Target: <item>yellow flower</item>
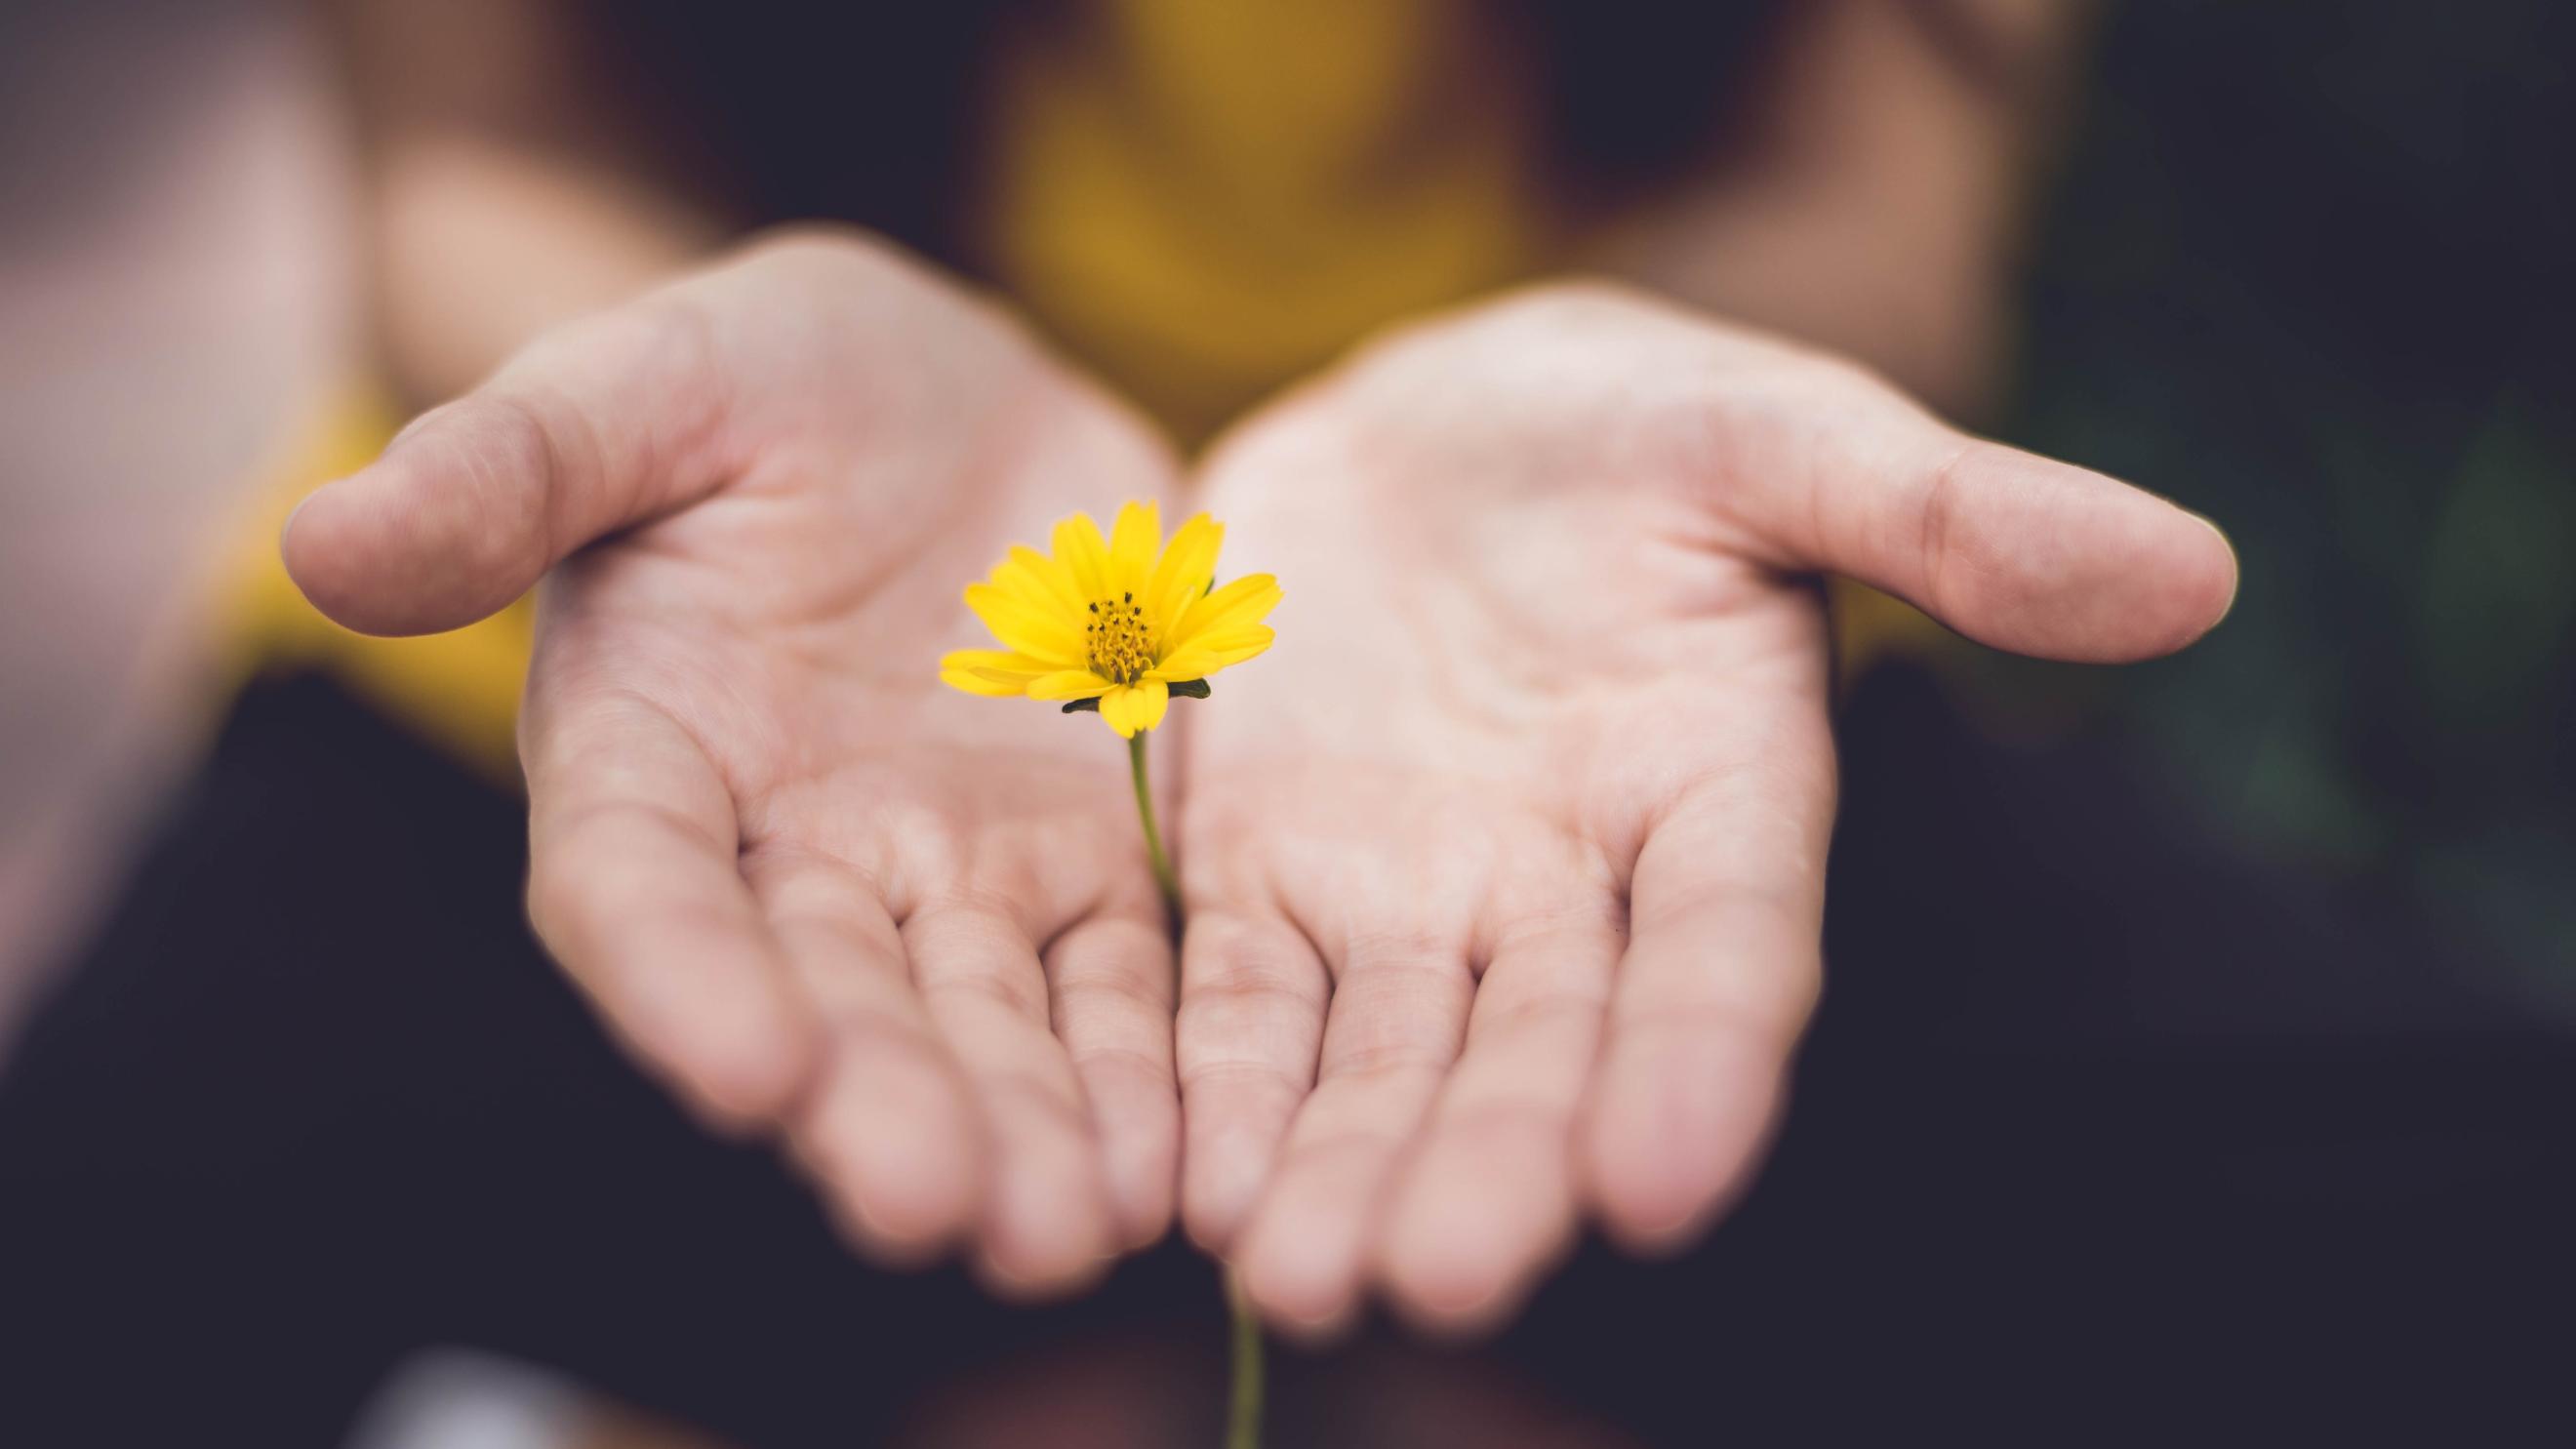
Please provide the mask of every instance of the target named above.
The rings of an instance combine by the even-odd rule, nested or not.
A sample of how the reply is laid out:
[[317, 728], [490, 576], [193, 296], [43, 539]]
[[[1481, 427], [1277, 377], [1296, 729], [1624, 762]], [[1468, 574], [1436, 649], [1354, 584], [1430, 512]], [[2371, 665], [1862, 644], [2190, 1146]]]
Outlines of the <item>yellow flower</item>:
[[1051, 556], [1019, 545], [963, 598], [1004, 648], [954, 651], [940, 660], [942, 681], [967, 693], [1069, 702], [1068, 709], [1096, 706], [1101, 718], [1125, 738], [1160, 724], [1172, 693], [1205, 694], [1204, 677], [1263, 652], [1275, 635], [1262, 621], [1282, 594], [1271, 574], [1248, 575], [1211, 591], [1223, 528], [1203, 514], [1192, 517], [1164, 545], [1157, 504], [1130, 502], [1122, 508], [1107, 542], [1089, 515], [1077, 514], [1054, 526]]

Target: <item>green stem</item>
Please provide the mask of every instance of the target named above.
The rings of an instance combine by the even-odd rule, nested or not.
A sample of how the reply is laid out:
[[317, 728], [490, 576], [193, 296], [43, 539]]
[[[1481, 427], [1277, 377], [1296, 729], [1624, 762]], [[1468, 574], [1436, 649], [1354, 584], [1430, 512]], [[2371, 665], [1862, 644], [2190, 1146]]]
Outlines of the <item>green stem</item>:
[[[1264, 1389], [1263, 1345], [1259, 1323], [1231, 1270], [1226, 1273], [1225, 1288], [1230, 1320], [1231, 1380], [1226, 1449], [1259, 1449]], [[1146, 756], [1146, 731], [1137, 731], [1128, 742], [1135, 797], [1152, 870], [1162, 895], [1176, 937], [1182, 918], [1182, 904], [1176, 876], [1163, 844], [1152, 800]]]
[[1232, 1354], [1232, 1383], [1226, 1449], [1259, 1449], [1264, 1392], [1263, 1346], [1259, 1322], [1232, 1271], [1226, 1273], [1226, 1290], [1231, 1326]]
[[1146, 756], [1147, 731], [1139, 730], [1128, 741], [1135, 795], [1153, 872], [1172, 921], [1177, 924], [1181, 916], [1181, 901], [1177, 879], [1162, 842], [1152, 801]]

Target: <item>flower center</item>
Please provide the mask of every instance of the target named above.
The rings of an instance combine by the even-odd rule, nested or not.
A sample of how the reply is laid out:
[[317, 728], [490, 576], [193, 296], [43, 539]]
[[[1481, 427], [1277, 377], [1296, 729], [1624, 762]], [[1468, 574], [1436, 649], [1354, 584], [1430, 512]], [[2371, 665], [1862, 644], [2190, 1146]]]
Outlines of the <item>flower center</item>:
[[1133, 685], [1154, 663], [1151, 622], [1127, 591], [1118, 600], [1096, 600], [1088, 605], [1091, 617], [1086, 629], [1087, 657], [1090, 669], [1101, 677], [1123, 685]]

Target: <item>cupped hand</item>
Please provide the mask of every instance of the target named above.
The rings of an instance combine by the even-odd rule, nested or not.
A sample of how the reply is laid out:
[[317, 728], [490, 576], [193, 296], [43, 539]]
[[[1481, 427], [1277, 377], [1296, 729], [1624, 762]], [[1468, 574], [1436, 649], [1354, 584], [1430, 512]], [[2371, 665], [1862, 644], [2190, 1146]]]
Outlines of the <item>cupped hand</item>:
[[531, 912], [543, 941], [637, 1054], [716, 1120], [781, 1134], [863, 1246], [901, 1260], [964, 1244], [999, 1286], [1036, 1292], [1074, 1287], [1117, 1250], [1159, 1238], [1171, 1215], [1178, 1119], [1170, 1056], [1172, 958], [1123, 772], [1098, 733], [1040, 707], [971, 700], [938, 683], [941, 652], [982, 642], [958, 590], [1063, 513], [1167, 493], [1174, 471], [1166, 449], [986, 306], [869, 240], [820, 233], [767, 243], [635, 303], [548, 333], [472, 394], [422, 416], [365, 471], [319, 492], [289, 523], [283, 545], [293, 576], [321, 609], [354, 629], [399, 635], [455, 627], [494, 611], [549, 573], [519, 735], [531, 806]]
[[1900, 595], [1987, 645], [2068, 661], [2133, 661], [2185, 646], [2223, 616], [2235, 587], [2232, 552], [2206, 522], [2112, 479], [1956, 433], [1856, 367], [1606, 286], [1539, 289], [1397, 335], [1239, 429], [1207, 466], [1205, 505], [1229, 521], [1242, 567], [1276, 571], [1286, 588], [1274, 651], [1187, 719], [1180, 866], [1189, 909], [1177, 1038], [1184, 1113], [1182, 1216], [1195, 1239], [1229, 1254], [1254, 1302], [1277, 1323], [1321, 1330], [1344, 1320], [1372, 1285], [1425, 1324], [1474, 1328], [1508, 1313], [1589, 1214], [1632, 1248], [1673, 1247], [1697, 1234], [1744, 1181], [1777, 1113], [1785, 1064], [1818, 993], [1823, 877], [1835, 797], [1827, 628], [1813, 574], [1839, 571]]

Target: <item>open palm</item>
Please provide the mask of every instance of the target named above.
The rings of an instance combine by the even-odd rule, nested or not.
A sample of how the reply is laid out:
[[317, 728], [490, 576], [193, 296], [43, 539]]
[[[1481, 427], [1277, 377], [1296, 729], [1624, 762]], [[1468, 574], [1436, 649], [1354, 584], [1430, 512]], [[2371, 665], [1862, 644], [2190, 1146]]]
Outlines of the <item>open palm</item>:
[[1262, 1310], [1292, 1327], [1336, 1324], [1373, 1282], [1420, 1320], [1472, 1327], [1506, 1313], [1590, 1211], [1632, 1246], [1669, 1246], [1703, 1226], [1748, 1169], [1774, 1115], [1784, 1066], [1818, 991], [1823, 874], [1834, 804], [1827, 630], [1812, 571], [1844, 571], [1901, 594], [1985, 643], [2055, 658], [2129, 660], [2180, 648], [2225, 612], [2234, 561], [2214, 529], [2124, 484], [1954, 433], [1858, 369], [1606, 287], [1545, 288], [1404, 333], [1278, 405], [1221, 445], [1206, 471], [1204, 504], [1230, 520], [1242, 567], [1275, 570], [1287, 586], [1273, 654], [1183, 723], [1187, 787], [1179, 834], [1188, 919], [1178, 1043], [1185, 1121], [1183, 1214], [1196, 1238], [1231, 1255]]
[[1177, 1119], [1170, 1065], [1171, 955], [1123, 775], [1097, 729], [957, 695], [936, 681], [942, 649], [978, 642], [956, 589], [1061, 514], [1167, 491], [1172, 467], [1161, 445], [990, 311], [881, 248], [849, 236], [776, 241], [644, 300], [549, 334], [472, 395], [424, 416], [371, 468], [318, 494], [289, 526], [286, 557], [307, 594], [341, 622], [384, 634], [454, 627], [498, 608], [551, 569], [520, 732], [533, 818], [530, 907], [543, 940], [640, 1055], [720, 1121], [779, 1129], [863, 1245], [907, 1258], [963, 1241], [1000, 1286], [1040, 1292], [1075, 1285], [1115, 1250], [1160, 1237], [1171, 1213]]

